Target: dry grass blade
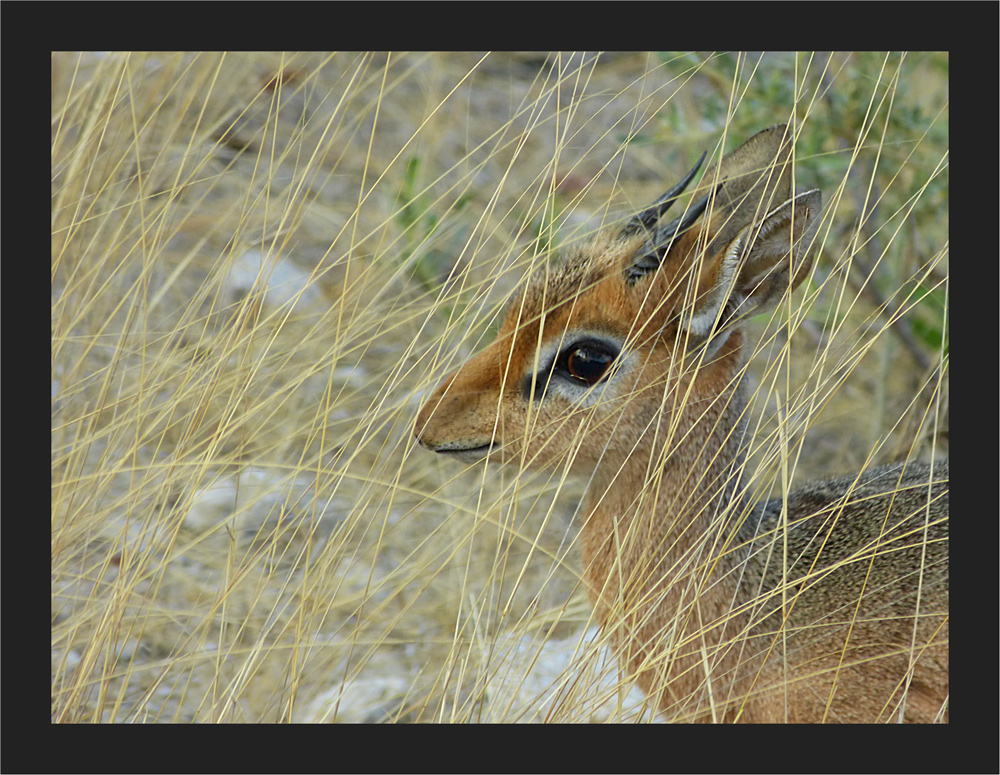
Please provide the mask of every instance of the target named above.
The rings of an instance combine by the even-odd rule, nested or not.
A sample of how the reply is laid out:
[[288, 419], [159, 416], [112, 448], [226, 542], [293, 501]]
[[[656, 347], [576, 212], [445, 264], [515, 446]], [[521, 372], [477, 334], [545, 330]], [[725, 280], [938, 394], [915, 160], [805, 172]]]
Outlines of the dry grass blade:
[[52, 718], [58, 722], [191, 721], [524, 721], [650, 720], [651, 704], [619, 674], [605, 635], [594, 631], [582, 579], [577, 514], [586, 484], [564, 473], [537, 474], [513, 466], [453, 465], [415, 449], [412, 425], [423, 400], [442, 378], [490, 340], [511, 292], [530, 272], [547, 271], [549, 257], [638, 212], [707, 151], [710, 158], [776, 122], [796, 125], [795, 178], [825, 192], [820, 254], [810, 281], [769, 320], [752, 320], [754, 398], [748, 416], [755, 440], [748, 469], [761, 499], [795, 483], [903, 457], [946, 456], [948, 433], [948, 116], [946, 55], [456, 54], [56, 54], [52, 61]]

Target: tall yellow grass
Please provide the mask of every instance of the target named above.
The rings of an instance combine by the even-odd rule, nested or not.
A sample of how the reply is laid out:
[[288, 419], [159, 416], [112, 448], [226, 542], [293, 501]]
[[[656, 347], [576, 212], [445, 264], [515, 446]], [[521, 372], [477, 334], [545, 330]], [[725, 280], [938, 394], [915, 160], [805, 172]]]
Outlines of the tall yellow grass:
[[582, 484], [483, 466], [463, 470], [414, 448], [411, 425], [423, 394], [488, 339], [510, 289], [551, 252], [654, 200], [703, 151], [728, 150], [767, 125], [789, 121], [797, 125], [796, 176], [800, 186], [821, 187], [828, 208], [815, 282], [793, 300], [807, 319], [791, 342], [758, 324], [765, 346], [757, 359], [758, 476], [766, 482], [780, 447], [803, 479], [857, 470], [867, 463], [947, 451], [948, 165], [947, 56], [938, 54], [732, 55], [211, 54], [54, 54], [52, 63], [52, 718], [57, 721], [426, 721], [631, 719], [616, 673], [594, 644], [578, 643], [589, 622], [573, 522]]

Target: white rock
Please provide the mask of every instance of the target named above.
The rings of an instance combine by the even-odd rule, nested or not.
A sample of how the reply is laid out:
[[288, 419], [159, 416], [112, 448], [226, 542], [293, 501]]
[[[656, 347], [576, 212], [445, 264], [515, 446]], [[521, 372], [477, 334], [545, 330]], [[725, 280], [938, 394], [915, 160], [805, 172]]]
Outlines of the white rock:
[[359, 675], [339, 683], [317, 695], [314, 699], [302, 708], [297, 707], [292, 720], [297, 723], [375, 723], [389, 719], [392, 713], [405, 698], [410, 688], [410, 682], [401, 672], [402, 668], [388, 655], [378, 655], [366, 665]]
[[263, 293], [264, 304], [277, 307], [293, 304], [299, 307], [305, 307], [321, 299], [320, 289], [311, 279], [310, 274], [289, 261], [274, 253], [265, 256], [258, 250], [249, 250], [232, 261], [222, 286], [221, 299], [225, 305], [235, 304], [251, 293], [255, 286]]
[[539, 643], [530, 637], [511, 637], [501, 644], [491, 665], [487, 686], [488, 705], [484, 720], [491, 722], [538, 723], [545, 722], [627, 722], [656, 720], [642, 691], [632, 684], [620, 698], [620, 678], [617, 663], [606, 647], [599, 643], [599, 629], [591, 628], [578, 637]]

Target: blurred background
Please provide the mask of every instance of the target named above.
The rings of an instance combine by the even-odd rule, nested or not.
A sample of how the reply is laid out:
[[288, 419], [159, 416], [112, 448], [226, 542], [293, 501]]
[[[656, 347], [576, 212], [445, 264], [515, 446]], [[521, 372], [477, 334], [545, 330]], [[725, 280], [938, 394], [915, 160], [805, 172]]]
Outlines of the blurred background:
[[576, 538], [583, 483], [481, 464], [467, 468], [414, 447], [412, 425], [423, 396], [492, 337], [510, 293], [534, 266], [651, 202], [685, 173], [704, 150], [717, 159], [766, 126], [794, 124], [796, 186], [823, 190], [822, 244], [813, 275], [794, 298], [795, 326], [756, 320], [753, 475], [761, 493], [773, 492], [774, 469], [791, 460], [796, 482], [855, 471], [872, 463], [948, 455], [948, 56], [941, 53], [793, 53], [205, 54], [56, 52], [52, 56], [52, 547], [52, 716], [54, 721], [392, 721], [417, 722], [649, 720], [641, 695], [623, 683], [590, 624]]

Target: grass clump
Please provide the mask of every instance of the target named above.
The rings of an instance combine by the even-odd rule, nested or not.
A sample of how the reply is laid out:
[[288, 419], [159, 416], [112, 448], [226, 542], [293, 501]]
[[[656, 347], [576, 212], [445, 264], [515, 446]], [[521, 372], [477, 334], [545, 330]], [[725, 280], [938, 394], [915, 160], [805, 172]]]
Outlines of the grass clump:
[[[482, 344], [512, 288], [548, 255], [654, 200], [701, 152], [733, 147], [766, 125], [795, 123], [798, 185], [821, 187], [830, 209], [813, 287], [805, 292], [805, 320], [790, 347], [779, 334], [762, 364], [784, 352], [780, 376], [757, 366], [759, 432], [794, 446], [805, 478], [854, 470], [869, 460], [946, 450], [948, 373], [947, 56], [942, 54], [613, 55], [317, 54], [54, 54], [52, 62], [52, 718], [57, 721], [501, 721], [487, 678], [501, 671], [522, 682], [528, 665], [509, 666], [510, 637], [540, 655], [546, 642], [584, 633], [590, 613], [581, 587], [575, 518], [583, 483], [532, 478], [507, 469], [457, 469], [413, 448], [412, 423], [424, 393]], [[587, 720], [598, 701], [564, 691], [546, 718]], [[597, 652], [582, 646], [565, 680]], [[760, 454], [761, 476], [774, 462], [774, 449]], [[776, 418], [800, 417], [793, 429]]]

